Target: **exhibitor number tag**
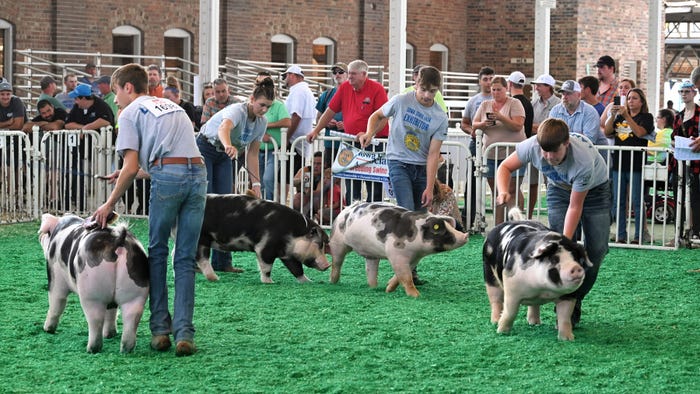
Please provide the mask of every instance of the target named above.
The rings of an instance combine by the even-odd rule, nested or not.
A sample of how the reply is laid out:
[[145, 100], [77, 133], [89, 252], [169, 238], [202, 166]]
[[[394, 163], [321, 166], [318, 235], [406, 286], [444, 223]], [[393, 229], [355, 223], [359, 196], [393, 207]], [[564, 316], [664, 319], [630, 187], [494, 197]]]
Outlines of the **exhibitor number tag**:
[[153, 98], [151, 99], [145, 100], [141, 103], [142, 107], [150, 112], [157, 117], [170, 113], [178, 111], [183, 111], [183, 109], [178, 105], [169, 100], [160, 98]]

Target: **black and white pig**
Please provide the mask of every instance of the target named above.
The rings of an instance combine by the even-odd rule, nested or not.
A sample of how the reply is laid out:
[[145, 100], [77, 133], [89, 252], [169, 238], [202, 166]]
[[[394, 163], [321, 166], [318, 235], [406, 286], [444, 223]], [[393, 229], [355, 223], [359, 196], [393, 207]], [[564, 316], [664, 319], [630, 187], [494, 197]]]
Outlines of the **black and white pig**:
[[274, 260], [278, 257], [301, 284], [310, 281], [304, 273], [302, 264], [323, 271], [330, 266], [325, 255], [325, 248], [328, 242], [328, 236], [319, 225], [299, 212], [279, 203], [258, 199], [245, 195], [227, 195], [207, 194], [205, 213], [196, 256], [198, 267], [209, 280], [217, 280], [218, 276], [214, 272], [209, 261], [210, 249], [216, 249], [222, 251], [254, 251], [257, 255], [261, 283], [273, 283], [270, 276]]
[[378, 265], [381, 258], [388, 259], [395, 274], [388, 282], [386, 292], [393, 292], [400, 282], [409, 296], [418, 297], [419, 293], [414, 284], [411, 271], [416, 267], [421, 258], [427, 255], [458, 248], [467, 243], [468, 235], [455, 229], [455, 219], [445, 216], [438, 216], [428, 213], [411, 211], [389, 203], [360, 203], [346, 207], [335, 219], [330, 239], [330, 247], [332, 256], [331, 283], [338, 283], [344, 258], [352, 250], [364, 257], [368, 284], [373, 288], [377, 286]]
[[505, 222], [493, 228], [487, 236], [483, 248], [483, 270], [487, 293], [491, 308], [491, 323], [498, 323], [497, 333], [509, 333], [521, 304], [528, 306], [527, 320], [530, 325], [540, 324], [540, 305], [550, 302], [556, 303], [558, 336], [560, 340], [574, 340], [572, 314], [577, 300], [585, 295], [578, 291], [587, 278], [586, 274], [593, 266], [582, 246], [538, 222], [525, 220], [517, 207], [509, 210], [509, 218], [516, 221]]
[[121, 307], [123, 327], [120, 350], [124, 353], [131, 352], [135, 348], [137, 330], [149, 292], [149, 272], [147, 256], [142, 246], [133, 234], [129, 232], [124, 224], [91, 230], [85, 228], [83, 219], [73, 215], [65, 215], [59, 218], [49, 214], [43, 214], [39, 232], [39, 240], [45, 255], [48, 280], [49, 306], [43, 330], [49, 333], [55, 333], [61, 315], [65, 309], [67, 296], [71, 292], [77, 294], [88, 324], [89, 332], [87, 351], [93, 353], [101, 351], [104, 337], [109, 338], [116, 335], [117, 306]]

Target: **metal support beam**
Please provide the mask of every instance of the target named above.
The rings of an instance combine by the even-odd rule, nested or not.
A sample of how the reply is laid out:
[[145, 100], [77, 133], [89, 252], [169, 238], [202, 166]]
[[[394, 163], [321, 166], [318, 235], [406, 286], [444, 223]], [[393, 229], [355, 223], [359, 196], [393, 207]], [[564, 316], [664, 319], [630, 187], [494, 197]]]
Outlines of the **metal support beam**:
[[407, 0], [390, 0], [389, 43], [389, 74], [390, 76], [388, 97], [398, 94], [404, 89], [405, 85], [406, 45]]
[[661, 76], [662, 72], [661, 65], [661, 58], [664, 33], [662, 22], [663, 22], [663, 8], [661, 4], [658, 0], [648, 0], [649, 6], [648, 66], [647, 73], [647, 97], [649, 109], [654, 113], [657, 108], [661, 108], [660, 103]]
[[219, 54], [219, 26], [220, 4], [219, 0], [200, 0], [199, 29], [199, 73], [198, 78], [195, 78], [194, 95], [194, 103], [201, 103], [201, 86], [203, 82], [211, 81], [218, 76]]
[[550, 52], [550, 10], [556, 7], [556, 0], [535, 0], [535, 39], [534, 62], [534, 72], [533, 79], [542, 74], [549, 74]]

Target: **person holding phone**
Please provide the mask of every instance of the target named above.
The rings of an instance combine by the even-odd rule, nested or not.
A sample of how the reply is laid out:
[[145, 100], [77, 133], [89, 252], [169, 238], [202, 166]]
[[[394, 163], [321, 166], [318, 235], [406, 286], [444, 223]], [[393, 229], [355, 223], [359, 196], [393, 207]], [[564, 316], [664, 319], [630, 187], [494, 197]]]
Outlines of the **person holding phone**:
[[[525, 120], [525, 110], [521, 102], [517, 99], [507, 96], [507, 80], [502, 77], [495, 77], [491, 82], [491, 93], [494, 99], [484, 101], [478, 108], [472, 125], [474, 129], [480, 129], [484, 132], [483, 143], [483, 148], [487, 156], [488, 171], [486, 177], [492, 192], [495, 196], [495, 176], [498, 165], [508, 154], [506, 148], [486, 149], [497, 142], [519, 142], [526, 139], [524, 126]], [[517, 186], [516, 178], [524, 176], [524, 168], [513, 173], [508, 190], [511, 195], [518, 194], [517, 202], [522, 208], [523, 197]], [[504, 209], [496, 209], [496, 225], [504, 222]], [[514, 207], [515, 201], [508, 201], [508, 208]]]
[[[632, 196], [631, 208], [634, 212], [635, 231], [632, 243], [648, 242], [650, 237], [645, 228], [645, 216], [643, 208], [642, 191], [642, 167], [644, 163], [644, 152], [640, 151], [613, 151], [612, 155], [613, 201], [618, 203], [612, 210], [612, 218], [619, 218], [625, 214], [627, 199], [627, 190], [629, 185]], [[615, 97], [611, 111], [612, 115], [606, 121], [605, 133], [607, 137], [614, 138], [614, 146], [638, 146], [646, 147], [649, 139], [654, 140], [654, 117], [649, 111], [645, 95], [641, 89], [634, 88], [629, 91], [625, 100], [620, 100], [620, 104], [615, 104], [621, 97]], [[627, 243], [627, 220], [617, 220], [616, 243]]]

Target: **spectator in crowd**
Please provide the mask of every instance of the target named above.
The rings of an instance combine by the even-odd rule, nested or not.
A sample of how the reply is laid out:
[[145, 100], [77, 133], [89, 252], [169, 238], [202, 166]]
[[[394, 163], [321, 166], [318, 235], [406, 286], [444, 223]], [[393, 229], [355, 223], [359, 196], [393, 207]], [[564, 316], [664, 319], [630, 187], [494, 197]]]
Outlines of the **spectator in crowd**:
[[[288, 129], [288, 141], [290, 145], [298, 138], [306, 136], [312, 128], [316, 115], [315, 109], [316, 101], [314, 96], [308, 84], [304, 79], [304, 74], [302, 69], [296, 65], [291, 65], [281, 76], [289, 90], [285, 105], [291, 118], [291, 124]], [[303, 140], [295, 145], [296, 154], [293, 158], [293, 172], [297, 172], [302, 166], [303, 161], [312, 154], [312, 147], [307, 141]]]
[[[339, 86], [348, 79], [348, 66], [344, 63], [336, 63], [331, 67], [332, 79], [334, 83], [333, 87], [321, 93], [316, 104], [317, 116], [317, 122], [328, 107], [330, 101], [337, 91]], [[337, 141], [324, 140], [324, 165], [330, 168], [341, 143]], [[325, 135], [329, 136], [330, 131], [344, 132], [344, 128], [342, 112], [338, 112], [334, 116], [328, 123], [325, 129]]]
[[[479, 71], [478, 75], [479, 93], [469, 99], [465, 108], [462, 113], [461, 130], [470, 136], [469, 150], [472, 158], [476, 158], [476, 128], [471, 126], [477, 111], [483, 101], [490, 100], [493, 98], [491, 94], [491, 82], [495, 75], [494, 69], [485, 65]], [[467, 165], [467, 176], [470, 180], [472, 187], [471, 194], [468, 195], [469, 191], [466, 187], [464, 196], [465, 206], [462, 218], [465, 224], [471, 226], [474, 221], [476, 213], [476, 185], [477, 179], [473, 171], [469, 171], [469, 167]], [[471, 213], [468, 222], [466, 216], [468, 209]], [[469, 203], [469, 210], [465, 205]]]
[[[65, 128], [71, 130], [91, 130], [100, 131], [101, 127], [115, 126], [114, 115], [108, 105], [100, 98], [94, 95], [90, 85], [84, 84], [78, 84], [74, 90], [68, 94], [75, 100], [75, 104], [67, 116]], [[66, 195], [65, 202], [71, 201], [78, 204], [79, 210], [83, 210], [85, 195], [84, 190], [85, 174], [85, 159], [91, 161], [90, 144], [85, 142], [85, 136], [81, 134], [78, 142], [71, 149], [71, 188], [65, 191], [71, 195]]]
[[456, 227], [457, 231], [464, 231], [461, 215], [456, 197], [452, 188], [438, 179], [436, 179], [434, 184], [433, 195], [434, 197], [429, 211], [434, 214], [439, 215], [449, 216], [455, 219]]
[[533, 134], [536, 134], [540, 123], [547, 119], [553, 107], [560, 103], [560, 99], [554, 93], [554, 88], [556, 83], [553, 77], [547, 74], [541, 74], [536, 80], [530, 83], [535, 85], [534, 89], [537, 94], [531, 102], [533, 109]]
[[[343, 112], [343, 124], [346, 134], [354, 135], [357, 141], [367, 131], [368, 119], [379, 108], [388, 101], [386, 91], [380, 83], [368, 78], [369, 65], [362, 60], [354, 60], [348, 66], [348, 80], [339, 86], [337, 92], [318, 121], [315, 128], [307, 136], [307, 141], [312, 142], [338, 112]], [[349, 202], [362, 199], [362, 181], [349, 180], [346, 184], [346, 194], [345, 199]], [[383, 189], [381, 184], [367, 181], [365, 185], [367, 190], [367, 201], [383, 201]], [[375, 135], [380, 138], [386, 138], [388, 134], [388, 124], [385, 124], [382, 130]], [[372, 147], [373, 152], [381, 151], [383, 147], [379, 144]], [[359, 142], [355, 142], [355, 146], [360, 147]]]
[[[519, 142], [525, 140], [524, 126], [525, 116], [525, 111], [519, 100], [506, 95], [507, 84], [506, 79], [502, 77], [496, 77], [491, 82], [491, 92], [494, 99], [484, 101], [479, 107], [474, 119], [473, 127], [483, 130], [484, 134], [483, 141], [483, 149], [487, 158], [488, 171], [486, 176], [492, 195], [496, 195], [495, 184], [495, 178], [496, 170], [501, 161], [506, 158], [508, 152], [505, 148], [488, 149], [492, 144], [500, 142]], [[511, 195], [518, 195], [517, 202], [522, 208], [523, 198], [517, 184], [517, 177], [522, 178], [525, 173], [522, 169], [513, 174], [508, 190]], [[504, 208], [494, 206], [495, 213], [495, 225], [504, 222]], [[507, 208], [512, 208], [516, 201], [510, 201]]]
[[41, 79], [40, 84], [40, 88], [42, 92], [37, 100], [37, 102], [42, 100], [46, 100], [50, 101], [53, 107], [62, 109], [65, 111], [65, 107], [55, 96], [54, 98], [57, 87], [56, 82], [51, 76], [46, 76]]
[[[281, 129], [290, 127], [291, 123], [291, 118], [283, 102], [278, 99], [278, 93], [275, 88], [275, 99], [265, 115], [267, 121], [267, 129], [263, 137], [260, 149], [259, 167], [262, 180], [264, 198], [268, 200], [274, 200], [274, 194], [277, 187], [275, 180], [275, 172], [277, 169], [275, 157], [275, 148], [281, 149]], [[271, 79], [270, 73], [266, 71], [262, 71], [257, 74], [256, 83], [259, 84], [265, 79]]]
[[[654, 141], [648, 141], [648, 147], [653, 148], [671, 148], [674, 118], [676, 114], [672, 109], [665, 108], [660, 110], [659, 109], [656, 119], [656, 137]], [[651, 150], [647, 152], [647, 163], [665, 163], [667, 159], [667, 152]]]
[[[630, 205], [634, 212], [635, 231], [632, 243], [649, 242], [650, 238], [645, 225], [646, 221], [643, 207], [642, 188], [642, 167], [644, 163], [644, 151], [613, 151], [611, 172], [613, 180], [612, 185], [613, 201], [617, 203], [612, 212], [613, 219], [617, 219], [617, 232], [615, 241], [619, 243], [627, 243], [627, 220], [622, 220], [626, 215], [627, 196], [628, 186], [632, 197]], [[641, 89], [633, 88], [628, 92], [626, 101], [624, 105], [617, 105], [613, 103], [611, 110], [612, 115], [606, 120], [605, 135], [615, 139], [614, 146], [646, 147], [649, 140], [654, 140], [654, 117], [649, 112], [645, 95]]]
[[667, 109], [671, 110], [674, 114], [678, 112], [674, 109], [674, 104], [673, 100], [667, 100], [666, 105], [667, 105], [666, 108]]
[[597, 96], [598, 100], [603, 106], [607, 106], [612, 103], [613, 97], [616, 95], [618, 87], [618, 82], [615, 75], [616, 71], [616, 67], [614, 59], [608, 55], [604, 55], [599, 58], [596, 64], [599, 83]]
[[[532, 103], [525, 97], [523, 88], [526, 82], [526, 77], [521, 71], [515, 71], [509, 75], [507, 80], [508, 84], [508, 91], [512, 97], [520, 101], [525, 111], [525, 119], [524, 128], [526, 139], [532, 135], [533, 127], [534, 109]], [[525, 175], [525, 179], [523, 183], [528, 185], [528, 202], [527, 217], [532, 218], [533, 211], [538, 199], [539, 177], [539, 173], [535, 168], [530, 166], [530, 170], [529, 174]]]
[[553, 107], [550, 113], [550, 117], [564, 120], [567, 124], [570, 133], [575, 134], [582, 134], [589, 138], [596, 145], [608, 145], [607, 141], [600, 129], [600, 117], [595, 109], [590, 105], [581, 100], [581, 87], [578, 82], [571, 80], [567, 80], [562, 85], [559, 91], [562, 96], [561, 103]]
[[[700, 68], [695, 68], [691, 75], [692, 82], [684, 81], [679, 90], [683, 106], [674, 119], [672, 138], [680, 137], [691, 138], [690, 148], [695, 152], [700, 152], [700, 106], [694, 102], [697, 92], [697, 86], [700, 85]], [[687, 184], [690, 190], [690, 232], [689, 236], [692, 240], [700, 237], [700, 160], [690, 160], [685, 172], [686, 176]], [[672, 156], [671, 163], [671, 170], [674, 174], [678, 174], [678, 163]], [[682, 192], [681, 198], [676, 200], [680, 203], [681, 209], [685, 206], [685, 188]], [[682, 213], [681, 218], [680, 228], [684, 228], [685, 217]]]
[[204, 83], [202, 90], [202, 105], [195, 105], [195, 131], [197, 132], [201, 129], [202, 121], [203, 105], [210, 97], [214, 97], [214, 90], [213, 85], [209, 83]]
[[87, 62], [84, 69], [85, 74], [77, 80], [77, 83], [85, 84], [91, 87], [92, 92], [93, 96], [100, 97], [99, 89], [98, 89], [96, 81], [97, 71], [95, 63]]
[[[37, 109], [39, 114], [24, 125], [23, 131], [33, 136], [33, 127], [38, 126], [41, 134], [46, 131], [59, 130], [64, 129], [67, 114], [65, 110], [60, 108], [54, 108], [52, 103], [48, 100], [40, 100], [37, 104]], [[57, 204], [57, 187], [58, 179], [57, 164], [59, 159], [57, 152], [49, 152], [49, 154], [54, 156], [47, 161], [47, 174], [48, 180], [46, 185], [47, 197], [48, 205]], [[37, 141], [31, 140], [34, 144]]]
[[298, 210], [308, 217], [313, 217], [319, 208], [320, 202], [319, 194], [320, 190], [316, 190], [320, 187], [324, 169], [323, 156], [323, 152], [318, 151], [313, 154], [312, 165], [301, 167], [295, 174], [293, 178], [292, 183], [296, 190], [292, 200], [292, 207], [296, 210]]
[[184, 109], [186, 113], [192, 122], [194, 128], [195, 116], [195, 109], [193, 104], [181, 98], [181, 88], [178, 80], [173, 76], [168, 76], [166, 79], [166, 86], [163, 90], [163, 97], [170, 100], [177, 104]]
[[[233, 168], [230, 160], [237, 160], [240, 152], [247, 149], [245, 166], [252, 181], [252, 188], [257, 197], [261, 197], [261, 186], [259, 172], [259, 147], [267, 126], [267, 120], [264, 115], [272, 104], [275, 98], [274, 84], [271, 79], [263, 79], [254, 89], [252, 94], [246, 102], [231, 105], [216, 113], [202, 128], [197, 139], [197, 144], [202, 155], [207, 169], [207, 193], [224, 194], [233, 193]], [[242, 270], [231, 265], [231, 253], [213, 250], [211, 260], [212, 266], [215, 270], [228, 272], [242, 272]]]
[[148, 77], [148, 95], [155, 97], [163, 97], [163, 87], [161, 83], [161, 71], [159, 66], [155, 64], [152, 64], [147, 67]]
[[[626, 78], [619, 81], [618, 85], [618, 95], [620, 98], [622, 106], [623, 104], [629, 90], [636, 87], [636, 83], [632, 80]], [[600, 124], [602, 129], [605, 130], [605, 124], [607, 120], [611, 115], [611, 109], [613, 104], [612, 102], [607, 105], [600, 118]], [[611, 139], [609, 144], [611, 145], [614, 143]]]
[[113, 113], [115, 120], [117, 117], [118, 111], [118, 107], [115, 101], [115, 95], [111, 88], [111, 77], [106, 75], [98, 78], [96, 82], [99, 90], [101, 94], [102, 100], [109, 106]]
[[24, 124], [27, 120], [26, 109], [20, 98], [13, 95], [13, 90], [11, 84], [8, 82], [0, 82], [0, 130], [22, 130]]
[[69, 93], [77, 86], [78, 82], [77, 78], [75, 74], [70, 73], [63, 76], [63, 81], [65, 88], [64, 92], [58, 94], [56, 97], [62, 104], [66, 111], [69, 112], [73, 108], [74, 104], [74, 99], [69, 96]]
[[214, 96], [206, 99], [202, 112], [201, 121], [201, 125], [203, 125], [216, 113], [220, 110], [232, 104], [237, 103], [237, 100], [230, 93], [228, 84], [224, 78], [217, 78], [212, 83], [214, 90]]
[[594, 107], [600, 117], [605, 109], [605, 106], [598, 100], [597, 93], [599, 85], [599, 81], [595, 77], [591, 76], [585, 76], [578, 80], [582, 90], [581, 95], [582, 100], [587, 103]]
[[65, 121], [67, 114], [65, 110], [61, 108], [54, 107], [51, 101], [47, 100], [40, 100], [37, 104], [37, 109], [39, 114], [28, 122], [24, 124], [22, 130], [31, 135], [34, 126], [38, 126], [40, 131], [47, 131], [64, 129]]
[[[195, 353], [193, 314], [195, 299], [195, 253], [205, 210], [206, 171], [196, 145], [192, 127], [183, 111], [175, 105], [155, 112], [156, 99], [147, 95], [147, 73], [140, 65], [130, 64], [118, 68], [112, 76], [118, 104], [122, 110], [120, 117], [120, 131], [115, 148], [123, 158], [123, 167], [113, 174], [112, 180], [116, 180], [116, 185], [106, 202], [95, 211], [94, 218], [102, 227], [125, 191], [139, 174], [151, 178], [155, 203], [149, 210], [149, 233], [148, 252], [150, 284], [149, 298], [151, 341], [150, 347], [157, 351], [166, 351], [171, 347], [170, 334], [176, 342], [175, 356], [189, 356]], [[176, 224], [177, 233], [173, 256], [174, 286], [174, 315], [169, 312], [167, 277], [169, 252], [168, 240]]]
[[496, 200], [498, 205], [506, 204], [512, 197], [508, 190], [508, 185], [512, 173], [524, 165], [530, 163], [539, 169], [544, 176], [548, 178], [547, 201], [549, 228], [572, 240], [580, 238], [576, 235], [582, 230], [584, 235], [584, 247], [593, 266], [586, 274], [586, 283], [591, 283], [578, 289], [582, 296], [576, 300], [572, 317], [572, 326], [580, 321], [582, 300], [589, 291], [597, 276], [599, 267], [608, 251], [608, 229], [610, 225], [610, 194], [608, 178], [608, 167], [589, 139], [580, 135], [569, 133], [567, 124], [559, 119], [548, 119], [541, 123], [537, 135], [517, 144], [515, 152], [511, 153], [497, 170], [498, 193]]

